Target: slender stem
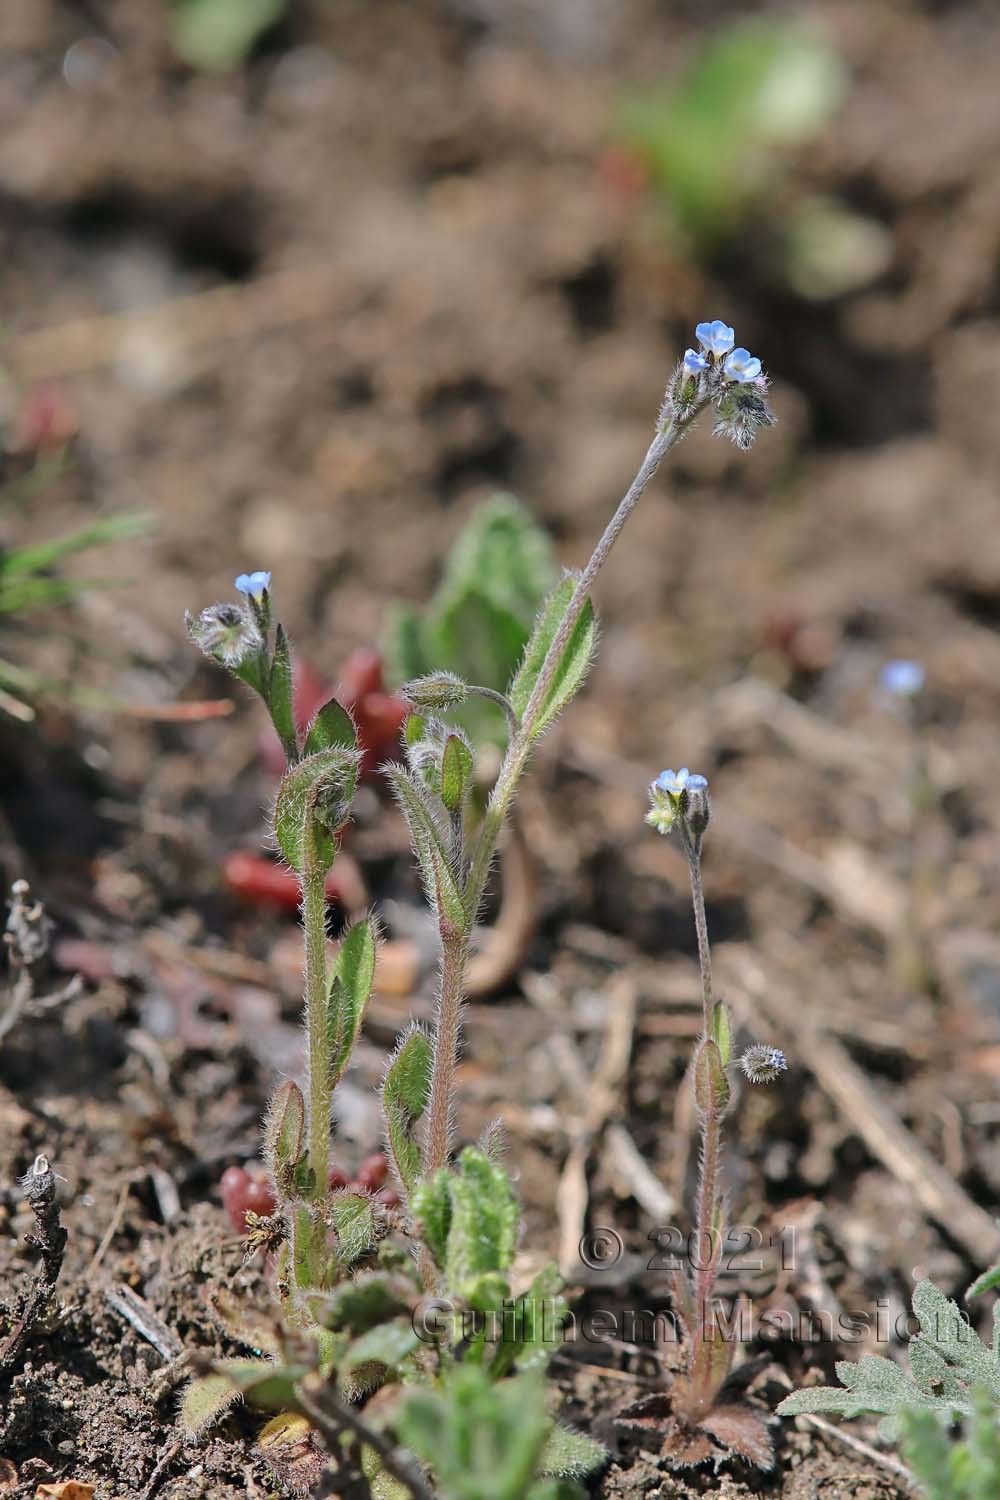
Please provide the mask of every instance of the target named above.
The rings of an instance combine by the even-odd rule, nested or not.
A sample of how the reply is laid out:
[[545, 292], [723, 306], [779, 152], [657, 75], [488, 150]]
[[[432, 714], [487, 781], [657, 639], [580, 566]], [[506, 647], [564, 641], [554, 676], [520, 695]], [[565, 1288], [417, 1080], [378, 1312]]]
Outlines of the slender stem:
[[695, 1298], [698, 1323], [696, 1338], [705, 1336], [716, 1278], [721, 1227], [716, 1221], [719, 1192], [719, 1173], [721, 1150], [722, 1122], [719, 1110], [712, 1108], [701, 1115], [701, 1159], [696, 1211], [696, 1228], [697, 1260], [695, 1284]]
[[514, 736], [519, 728], [519, 721], [509, 698], [504, 694], [484, 686], [474, 685], [469, 685], [468, 689], [469, 693], [484, 698], [498, 706], [503, 712], [507, 723], [509, 735]]
[[469, 940], [468, 933], [443, 942], [440, 969], [439, 994], [434, 1045], [434, 1059], [428, 1117], [428, 1130], [424, 1167], [428, 1176], [447, 1164], [452, 1122], [452, 1102]]
[[432, 1172], [447, 1162], [453, 1085], [471, 928], [480, 907], [501, 832], [529, 755], [533, 738], [531, 728], [555, 678], [565, 650], [598, 575], [623, 528], [667, 452], [691, 424], [698, 412], [692, 412], [681, 422], [671, 421], [657, 432], [636, 475], [617, 508], [580, 577], [563, 620], [547, 652], [524, 714], [512, 733], [484, 816], [463, 893], [469, 923], [465, 934], [444, 944], [441, 966], [441, 987], [436, 1029], [425, 1169]]
[[711, 953], [708, 935], [701, 867], [700, 843], [693, 843], [685, 836], [685, 845], [688, 861], [702, 986], [703, 1008], [703, 1027], [705, 1035], [711, 1035], [713, 1004], [713, 993]]
[[[694, 1358], [699, 1341], [706, 1336], [710, 1309], [717, 1274], [719, 1245], [716, 1237], [721, 1235], [721, 1225], [717, 1224], [722, 1127], [722, 1115], [717, 1105], [711, 1102], [709, 1107], [699, 1111], [700, 1131], [700, 1167], [695, 1217], [697, 1261], [695, 1283], [697, 1330], [692, 1345], [690, 1357]], [[701, 839], [692, 838], [682, 818], [680, 826], [688, 861], [702, 985], [704, 1037], [712, 1035], [713, 994], [711, 960], [701, 869]]]
[[327, 1025], [326, 919], [325, 872], [317, 861], [308, 861], [301, 880], [302, 910], [305, 950], [305, 981], [306, 1023], [309, 1053], [309, 1164], [314, 1175], [314, 1194], [318, 1200], [326, 1194], [328, 1179], [329, 1131], [331, 1100], [329, 1040]]

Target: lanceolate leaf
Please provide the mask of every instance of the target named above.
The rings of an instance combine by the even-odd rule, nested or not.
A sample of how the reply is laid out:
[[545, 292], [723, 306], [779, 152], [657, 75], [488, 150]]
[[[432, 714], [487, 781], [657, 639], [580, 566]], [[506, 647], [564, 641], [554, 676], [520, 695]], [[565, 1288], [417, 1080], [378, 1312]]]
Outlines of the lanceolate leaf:
[[474, 766], [472, 753], [464, 739], [455, 733], [446, 738], [441, 760], [441, 795], [445, 808], [451, 813], [459, 811], [462, 807], [467, 793], [471, 785]]
[[347, 820], [356, 783], [360, 758], [358, 751], [334, 748], [311, 755], [289, 769], [281, 782], [275, 807], [274, 824], [276, 838], [287, 861], [300, 874], [304, 873], [311, 840], [315, 845], [316, 857], [322, 865], [329, 866], [334, 856], [334, 833]]
[[276, 628], [274, 653], [271, 665], [267, 701], [273, 724], [290, 763], [298, 758], [297, 738], [293, 707], [293, 685], [291, 660], [289, 644], [283, 628], [280, 624]]
[[415, 1027], [405, 1035], [388, 1067], [383, 1086], [383, 1107], [389, 1152], [398, 1178], [408, 1195], [412, 1192], [422, 1173], [422, 1155], [415, 1136], [415, 1128], [424, 1111], [429, 1097], [433, 1059], [430, 1040], [424, 1032]]
[[269, 1104], [264, 1130], [263, 1155], [270, 1169], [286, 1188], [291, 1184], [292, 1174], [302, 1152], [305, 1134], [305, 1108], [303, 1096], [299, 1087], [294, 1081], [288, 1080], [275, 1091]]
[[330, 1198], [328, 1206], [329, 1218], [336, 1232], [338, 1253], [342, 1263], [351, 1265], [371, 1248], [375, 1239], [373, 1202], [371, 1198], [362, 1193], [338, 1192]]
[[412, 1323], [408, 1321], [393, 1321], [374, 1327], [353, 1341], [343, 1357], [342, 1366], [349, 1370], [370, 1363], [378, 1363], [392, 1369], [416, 1349], [420, 1344], [420, 1337]]
[[696, 1107], [704, 1114], [722, 1112], [728, 1105], [730, 1093], [728, 1081], [722, 1062], [719, 1046], [713, 1039], [707, 1038], [701, 1042], [695, 1057], [694, 1076]]
[[371, 919], [363, 919], [348, 929], [332, 967], [327, 1004], [327, 1023], [332, 1088], [339, 1081], [348, 1062], [362, 1024], [363, 1015], [371, 994], [374, 980], [376, 953], [376, 937], [374, 924]]
[[357, 732], [352, 716], [336, 699], [332, 698], [318, 710], [310, 724], [305, 737], [304, 754], [310, 755], [326, 749], [336, 748], [357, 749]]
[[[573, 698], [581, 686], [591, 666], [596, 646], [596, 624], [589, 599], [572, 631], [551, 685], [529, 728], [532, 737], [539, 735]], [[550, 647], [553, 643], [574, 595], [579, 578], [577, 573], [568, 573], [551, 594], [540, 612], [519, 669], [510, 687], [508, 695], [518, 717], [523, 718]]]
[[186, 1433], [192, 1435], [198, 1434], [223, 1415], [240, 1397], [240, 1390], [224, 1375], [214, 1373], [191, 1380], [185, 1391], [180, 1407], [180, 1425]]
[[459, 1171], [451, 1176], [452, 1215], [448, 1235], [445, 1275], [448, 1288], [462, 1293], [487, 1272], [508, 1270], [514, 1259], [520, 1214], [519, 1207], [504, 1166], [494, 1164], [472, 1146], [464, 1148], [459, 1159]]
[[598, 1470], [608, 1460], [608, 1451], [598, 1442], [557, 1422], [547, 1438], [540, 1461], [540, 1468], [543, 1473], [564, 1478], [580, 1479]]
[[461, 893], [438, 826], [421, 786], [407, 769], [398, 765], [387, 768], [386, 773], [407, 820], [413, 846], [418, 858], [429, 897], [437, 914], [443, 937], [458, 937], [466, 930], [469, 921]]

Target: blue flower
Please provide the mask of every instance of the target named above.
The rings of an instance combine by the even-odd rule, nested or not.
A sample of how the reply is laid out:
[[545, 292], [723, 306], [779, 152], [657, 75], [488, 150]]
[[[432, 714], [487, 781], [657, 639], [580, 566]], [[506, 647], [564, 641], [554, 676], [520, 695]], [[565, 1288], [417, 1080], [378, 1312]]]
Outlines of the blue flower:
[[753, 382], [761, 376], [762, 366], [760, 359], [752, 356], [747, 349], [741, 347], [732, 350], [728, 355], [723, 365], [724, 373], [729, 379], [742, 384]]
[[921, 691], [925, 682], [925, 670], [920, 662], [913, 660], [900, 659], [890, 661], [884, 666], [880, 675], [880, 683], [883, 690], [895, 697], [916, 697]]
[[707, 369], [709, 364], [708, 359], [698, 351], [688, 349], [684, 355], [683, 364], [684, 370], [691, 374], [697, 374]]
[[733, 349], [735, 338], [734, 329], [720, 320], [700, 323], [696, 326], [696, 336], [699, 343], [713, 355], [723, 356]]
[[661, 772], [654, 782], [653, 787], [656, 791], [677, 797], [686, 791], [702, 791], [708, 788], [708, 780], [702, 775], [690, 772], [685, 766], [675, 773], [672, 769]]
[[241, 574], [235, 580], [235, 587], [237, 591], [258, 601], [270, 587], [272, 573], [268, 571], [256, 571], [250, 574]]

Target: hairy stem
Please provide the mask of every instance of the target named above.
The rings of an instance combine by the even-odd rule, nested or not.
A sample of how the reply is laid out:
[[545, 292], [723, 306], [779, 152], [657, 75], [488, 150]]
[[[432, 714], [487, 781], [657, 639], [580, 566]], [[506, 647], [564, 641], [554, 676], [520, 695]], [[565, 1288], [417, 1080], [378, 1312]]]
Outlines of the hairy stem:
[[314, 1196], [319, 1200], [325, 1196], [328, 1180], [329, 1128], [331, 1101], [329, 1041], [327, 1023], [326, 919], [325, 874], [318, 861], [308, 860], [301, 883], [305, 957], [305, 985], [306, 1021], [309, 1055], [309, 1164], [314, 1176]]
[[709, 1324], [719, 1257], [721, 1226], [716, 1220], [719, 1200], [719, 1172], [721, 1152], [722, 1120], [718, 1110], [712, 1109], [701, 1115], [701, 1157], [696, 1212], [696, 1255], [695, 1299], [697, 1319], [696, 1339], [705, 1337]]
[[[695, 1297], [698, 1330], [691, 1351], [694, 1357], [698, 1339], [706, 1336], [719, 1259], [717, 1237], [721, 1236], [721, 1225], [718, 1221], [722, 1118], [719, 1108], [713, 1105], [699, 1111], [700, 1131], [700, 1166], [695, 1218], [697, 1253]], [[683, 819], [680, 825], [687, 855], [701, 975], [703, 1008], [703, 1031], [706, 1038], [712, 1035], [713, 994], [711, 959], [701, 868], [701, 840], [690, 837]]]
[[687, 853], [701, 977], [703, 1006], [703, 1027], [705, 1035], [711, 1035], [713, 1004], [713, 993], [711, 953], [708, 935], [701, 867], [700, 842], [694, 843], [685, 838], [685, 844]]
[[426, 1174], [430, 1175], [447, 1164], [451, 1130], [452, 1103], [469, 939], [467, 934], [443, 941], [440, 968], [439, 995], [434, 1044], [434, 1057], [428, 1117], [428, 1130], [424, 1165]]
[[697, 414], [693, 412], [681, 422], [669, 422], [655, 436], [636, 475], [617, 508], [580, 577], [566, 613], [546, 655], [522, 719], [511, 736], [482, 823], [464, 889], [468, 928], [464, 935], [443, 945], [440, 1000], [434, 1043], [434, 1059], [428, 1125], [426, 1171], [432, 1172], [447, 1162], [453, 1085], [471, 928], [478, 914], [501, 832], [529, 756], [533, 737], [530, 729], [549, 692], [564, 653], [598, 575], [623, 528], [667, 452], [691, 424]]

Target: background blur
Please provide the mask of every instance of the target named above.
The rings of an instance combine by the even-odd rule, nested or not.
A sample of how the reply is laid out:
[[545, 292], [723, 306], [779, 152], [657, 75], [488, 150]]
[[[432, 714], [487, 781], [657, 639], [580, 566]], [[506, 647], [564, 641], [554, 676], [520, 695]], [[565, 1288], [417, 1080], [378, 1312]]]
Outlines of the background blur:
[[[295, 890], [261, 901], [262, 816], [281, 764], [260, 751], [261, 713], [185, 641], [183, 613], [229, 597], [238, 571], [272, 570], [276, 611], [316, 673], [335, 683], [352, 651], [380, 647], [391, 605], [428, 599], [449, 546], [479, 502], [507, 490], [531, 507], [565, 563], [581, 564], [646, 450], [666, 380], [700, 320], [724, 318], [770, 373], [778, 424], [743, 455], [703, 427], [681, 445], [643, 500], [598, 584], [603, 649], [593, 680], [554, 733], [520, 799], [537, 877], [503, 875], [539, 925], [475, 997], [461, 1079], [465, 1137], [502, 1110], [513, 1133], [531, 1245], [555, 1248], [554, 1190], [579, 1102], [561, 1079], [549, 1033], [572, 1030], [592, 1067], [621, 981], [639, 998], [633, 1059], [620, 1104], [642, 1160], [685, 1201], [673, 1109], [699, 1019], [686, 867], [678, 849], [642, 826], [646, 784], [664, 766], [690, 765], [713, 778], [706, 880], [720, 985], [753, 1033], [789, 1052], [788, 1086], [748, 1098], [733, 1134], [733, 1194], [749, 1224], [821, 1208], [824, 1269], [848, 1309], [885, 1295], [902, 1311], [915, 1265], [953, 1293], [986, 1265], [975, 1204], [1000, 1202], [1000, 830], [996, 775], [1000, 674], [1000, 107], [996, 5], [890, 0], [795, 5], [628, 0], [0, 0], [0, 876], [28, 875], [57, 920], [56, 967], [88, 983], [63, 1014], [27, 1023], [4, 1053], [3, 1158], [19, 1172], [44, 1148], [66, 1176], [77, 1275], [151, 1162], [177, 1180], [181, 1219], [134, 1193], [113, 1251], [116, 1276], [151, 1277], [197, 1221], [216, 1246], [218, 1171], [256, 1156], [259, 1112], [277, 1068], [296, 1066], [301, 988]], [[401, 823], [372, 777], [338, 868], [343, 907], [379, 906], [390, 938], [337, 1145], [360, 1158], [378, 1142], [372, 1086], [407, 1015], [431, 1015], [434, 953]], [[965, 1193], [962, 1216], [918, 1204], [875, 1107], [892, 1108]], [[599, 1157], [590, 1208], [643, 1252], [649, 1219], [618, 1162]], [[99, 1305], [103, 1374], [92, 1377], [93, 1327], [80, 1324], [80, 1406], [122, 1401], [121, 1329]], [[875, 688], [890, 657], [925, 663], [918, 738]], [[871, 1081], [861, 1108], [826, 1053], [798, 1028], [816, 1019], [838, 1036]], [[180, 1300], [181, 1273], [155, 1304], [203, 1345], [213, 1331]], [[92, 1471], [131, 1475], [116, 1435]], [[170, 1412], [134, 1476], [137, 1490], [169, 1435]]]
[[[565, 561], [580, 560], [643, 453], [667, 373], [700, 318], [724, 317], [772, 373], [779, 424], [747, 459], [700, 431], [643, 506], [600, 590], [608, 638], [601, 681], [663, 700], [683, 659], [675, 636], [697, 620], [697, 672], [724, 673], [797, 635], [805, 669], [828, 667], [845, 635], [926, 655], [949, 674], [972, 671], [961, 645], [975, 640], [985, 681], [995, 682], [1000, 536], [993, 523], [998, 455], [997, 247], [1000, 242], [1000, 116], [995, 87], [997, 24], [992, 6], [899, 3], [729, 6], [626, 0], [312, 0], [6, 0], [0, 20], [0, 247], [8, 466], [53, 428], [73, 437], [73, 469], [2, 518], [8, 546], [126, 510], [153, 513], [155, 536], [116, 550], [109, 571], [132, 585], [88, 597], [82, 607], [105, 638], [163, 657], [180, 637], [180, 613], [225, 593], [238, 567], [271, 567], [291, 630], [333, 669], [352, 645], [378, 639], [389, 599], [427, 595], [446, 545], [475, 501], [501, 487], [519, 493], [553, 532]], [[79, 568], [107, 576], [108, 554], [91, 554]]]

